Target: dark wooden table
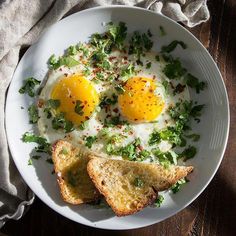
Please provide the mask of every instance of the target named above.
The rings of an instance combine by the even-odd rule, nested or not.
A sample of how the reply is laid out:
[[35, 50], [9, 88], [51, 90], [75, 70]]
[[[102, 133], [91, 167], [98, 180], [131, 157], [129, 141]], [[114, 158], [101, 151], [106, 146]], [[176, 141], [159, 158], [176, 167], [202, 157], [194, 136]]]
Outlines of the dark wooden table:
[[125, 231], [109, 231], [96, 229], [84, 226], [71, 221], [56, 213], [37, 198], [35, 202], [31, 208], [23, 218], [18, 221], [9, 221], [1, 230], [2, 234], [11, 235], [87, 235], [91, 236], [108, 235], [122, 235], [145, 236], [160, 235], [169, 236], [186, 235], [199, 236], [197, 235], [212, 236], [216, 235], [225, 236], [236, 235], [236, 0], [209, 0], [208, 4], [212, 18], [206, 23], [189, 30], [201, 41], [208, 50], [218, 65], [224, 79], [228, 92], [231, 111], [231, 125], [228, 145], [224, 157], [223, 161], [215, 177], [203, 193], [188, 207], [176, 215], [160, 223], [141, 229]]

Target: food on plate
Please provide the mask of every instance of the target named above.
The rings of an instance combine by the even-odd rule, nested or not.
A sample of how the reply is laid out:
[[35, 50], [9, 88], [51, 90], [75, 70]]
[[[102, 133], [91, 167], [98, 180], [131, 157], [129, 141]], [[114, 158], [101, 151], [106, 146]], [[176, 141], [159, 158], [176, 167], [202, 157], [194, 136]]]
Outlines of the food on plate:
[[92, 157], [87, 166], [88, 173], [100, 193], [104, 195], [107, 202], [110, 205], [117, 216], [123, 216], [133, 214], [148, 205], [152, 204], [156, 199], [159, 191], [167, 190], [179, 180], [185, 177], [193, 170], [192, 166], [184, 167], [186, 166], [171, 166], [170, 168], [166, 168], [161, 165], [150, 163], [135, 162], [129, 161], [109, 159], [107, 158]]
[[[196, 155], [197, 149], [194, 143], [199, 140], [200, 135], [192, 130], [193, 123], [199, 123], [204, 105], [190, 99], [192, 93], [200, 94], [206, 86], [205, 82], [201, 81], [193, 75], [184, 67], [179, 58], [173, 57], [170, 53], [178, 47], [179, 50], [187, 50], [187, 46], [184, 42], [175, 40], [164, 46], [157, 52], [158, 45], [152, 41], [159, 33], [149, 31], [128, 33], [126, 24], [122, 22], [118, 24], [108, 23], [106, 32], [101, 34], [97, 33], [93, 34], [88, 42], [72, 45], [66, 50], [64, 55], [57, 57], [53, 54], [49, 59], [49, 71], [45, 82], [41, 84], [38, 97], [36, 91], [39, 81], [32, 77], [26, 79], [23, 86], [19, 91], [37, 99], [28, 109], [29, 119], [30, 124], [37, 124], [38, 134], [26, 132], [21, 139], [25, 142], [33, 142], [38, 145], [34, 151], [44, 153], [52, 157], [63, 197], [65, 201], [75, 204], [91, 201], [99, 196], [96, 187], [101, 192], [118, 215], [123, 215], [135, 212], [147, 205], [157, 196], [157, 192], [172, 186], [172, 191], [176, 193], [187, 180], [181, 177], [185, 177], [192, 167], [178, 167]], [[133, 171], [140, 173], [145, 170], [157, 169], [156, 173], [149, 174], [154, 177], [148, 180], [147, 193], [133, 187], [135, 192], [129, 191], [119, 194], [119, 199], [115, 199], [114, 195], [107, 185], [102, 186], [98, 180], [98, 170], [104, 175], [102, 168], [94, 170], [95, 166], [88, 165], [90, 177], [86, 170], [87, 163], [98, 163], [101, 162], [109, 163], [109, 170], [113, 173], [109, 181], [113, 181], [121, 176], [114, 163], [120, 163], [119, 168], [124, 165], [133, 166]], [[119, 211], [119, 206], [115, 206], [115, 201], [119, 201], [125, 198], [129, 199], [136, 193], [143, 197], [142, 201], [137, 200], [137, 205], [134, 204], [133, 209], [123, 209]], [[169, 183], [163, 188], [157, 186], [163, 178]], [[100, 156], [107, 159], [94, 159], [89, 161], [89, 154]], [[28, 164], [32, 164], [32, 159], [39, 159], [40, 155], [34, 155]], [[180, 171], [185, 169], [185, 174], [171, 178], [177, 173], [184, 173]], [[76, 158], [77, 153], [83, 153], [82, 158]], [[64, 145], [69, 149], [64, 152]], [[96, 189], [90, 178], [95, 182]], [[155, 178], [156, 183], [150, 182]], [[73, 178], [74, 186], [70, 183]], [[168, 179], [164, 178], [168, 173]], [[121, 187], [119, 182], [117, 189]]]
[[74, 204], [79, 204], [94, 201], [98, 199], [100, 195], [90, 178], [87, 172], [87, 164], [90, 159], [88, 155], [83, 153], [80, 148], [72, 146], [71, 144], [65, 141], [61, 140], [56, 142], [53, 146], [52, 157], [54, 163], [54, 167], [63, 200], [69, 203]]

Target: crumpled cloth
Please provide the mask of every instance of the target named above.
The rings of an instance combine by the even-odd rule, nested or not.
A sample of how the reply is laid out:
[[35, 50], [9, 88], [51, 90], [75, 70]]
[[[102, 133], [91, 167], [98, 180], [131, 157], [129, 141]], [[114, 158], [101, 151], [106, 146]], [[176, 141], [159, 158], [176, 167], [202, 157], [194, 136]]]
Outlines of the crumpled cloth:
[[146, 1], [140, 0], [46, 0], [0, 0], [0, 92], [0, 229], [8, 219], [19, 219], [27, 209], [29, 205], [33, 203], [34, 195], [22, 179], [11, 158], [7, 142], [4, 123], [4, 109], [7, 90], [19, 59], [20, 50], [29, 46], [36, 41], [41, 32], [46, 28], [63, 17], [67, 13], [73, 12], [73, 6], [77, 11], [96, 6], [112, 5], [115, 4], [119, 5], [140, 6], [165, 15], [190, 27], [192, 27], [208, 20], [209, 18], [209, 12], [207, 7], [206, 0], [150, 0]]

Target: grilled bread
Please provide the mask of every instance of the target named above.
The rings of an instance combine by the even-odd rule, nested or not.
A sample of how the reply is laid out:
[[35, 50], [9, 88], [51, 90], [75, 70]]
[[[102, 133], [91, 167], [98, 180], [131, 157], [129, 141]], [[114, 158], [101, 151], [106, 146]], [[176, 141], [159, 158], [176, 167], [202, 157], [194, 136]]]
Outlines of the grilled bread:
[[87, 167], [88, 173], [100, 193], [104, 195], [107, 202], [111, 207], [117, 216], [123, 216], [133, 214], [148, 205], [153, 203], [157, 197], [158, 191], [166, 190], [174, 184], [180, 179], [188, 175], [193, 169], [192, 165], [188, 167], [182, 166], [172, 166], [167, 169], [160, 165], [147, 163], [133, 162], [129, 161], [108, 159], [95, 157], [91, 157], [91, 159], [88, 163]]
[[57, 175], [57, 179], [60, 189], [62, 197], [66, 202], [73, 204], [79, 204], [93, 201], [99, 198], [100, 195], [90, 178], [87, 172], [87, 164], [89, 160], [89, 156], [82, 153], [80, 149], [77, 147], [72, 146], [69, 142], [62, 140], [58, 140], [53, 146], [52, 157], [54, 164], [54, 168]]

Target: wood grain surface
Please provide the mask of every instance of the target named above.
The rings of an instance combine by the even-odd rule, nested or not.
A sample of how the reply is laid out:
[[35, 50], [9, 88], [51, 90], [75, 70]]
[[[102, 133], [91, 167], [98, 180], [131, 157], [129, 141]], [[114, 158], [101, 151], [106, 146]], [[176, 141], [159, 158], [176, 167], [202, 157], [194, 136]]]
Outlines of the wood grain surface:
[[187, 235], [196, 236], [200, 235], [209, 236], [227, 236], [236, 235], [236, 0], [209, 0], [208, 4], [211, 15], [211, 19], [208, 22], [189, 30], [201, 41], [208, 50], [218, 65], [224, 79], [227, 89], [229, 97], [231, 113], [231, 123], [229, 140], [222, 164], [214, 178], [206, 189], [192, 204], [176, 215], [160, 223], [140, 229], [123, 231], [110, 231], [91, 228], [73, 222], [56, 213], [38, 199], [37, 198], [33, 205], [23, 218], [17, 221], [9, 221], [1, 230], [0, 235], [49, 235], [77, 235], [102, 236], [111, 235], [116, 236], [120, 235], [124, 236], [128, 235], [133, 236], [147, 236], [160, 235], [169, 236]]

